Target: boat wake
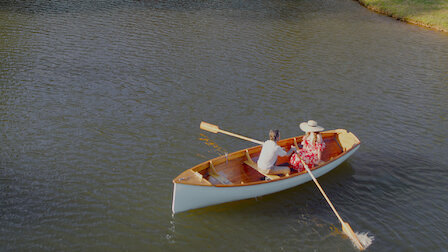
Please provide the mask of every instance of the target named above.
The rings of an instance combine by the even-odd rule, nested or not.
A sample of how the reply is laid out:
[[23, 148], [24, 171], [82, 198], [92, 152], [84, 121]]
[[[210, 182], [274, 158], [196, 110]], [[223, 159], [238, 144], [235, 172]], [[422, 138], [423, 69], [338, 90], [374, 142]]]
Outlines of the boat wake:
[[175, 238], [175, 226], [174, 213], [172, 216], [172, 220], [170, 222], [170, 227], [168, 228], [168, 232], [165, 237], [170, 244], [172, 244], [176, 243]]
[[[356, 235], [364, 248], [365, 249], [366, 249], [371, 245], [374, 240], [374, 235], [370, 236], [369, 232], [360, 233], [356, 232], [355, 231]], [[355, 243], [354, 246], [356, 247]]]

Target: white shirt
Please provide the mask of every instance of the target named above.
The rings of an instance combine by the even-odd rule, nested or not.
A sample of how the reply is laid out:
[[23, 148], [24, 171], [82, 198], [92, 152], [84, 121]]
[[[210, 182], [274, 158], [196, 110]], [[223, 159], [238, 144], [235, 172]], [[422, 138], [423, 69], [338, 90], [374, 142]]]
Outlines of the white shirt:
[[274, 141], [270, 140], [268, 140], [263, 143], [261, 152], [259, 158], [257, 162], [258, 168], [262, 170], [268, 170], [272, 168], [275, 164], [278, 156], [283, 156], [287, 155], [287, 152], [285, 151], [278, 145]]

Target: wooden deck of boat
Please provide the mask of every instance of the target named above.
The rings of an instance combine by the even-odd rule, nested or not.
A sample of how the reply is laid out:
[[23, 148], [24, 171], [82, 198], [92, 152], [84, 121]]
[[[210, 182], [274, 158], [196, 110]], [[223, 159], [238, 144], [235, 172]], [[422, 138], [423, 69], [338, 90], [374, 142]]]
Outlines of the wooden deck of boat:
[[[220, 186], [230, 186], [260, 183], [264, 183], [265, 176], [253, 168], [243, 163], [247, 160], [246, 151], [250, 156], [252, 160], [257, 160], [261, 149], [261, 145], [241, 150], [230, 154], [226, 157], [222, 156], [213, 159], [202, 163], [181, 173], [173, 182], [176, 183], [182, 183], [194, 185], [204, 185], [209, 186], [213, 185]], [[322, 132], [322, 134], [326, 147], [322, 154], [322, 160], [327, 163], [340, 156], [357, 144], [359, 144], [359, 140], [352, 134], [344, 130], [333, 130], [326, 132]], [[277, 143], [288, 151], [291, 145], [294, 145], [294, 141], [300, 144], [302, 136], [291, 138], [281, 140]], [[288, 165], [290, 157], [279, 157], [277, 161], [277, 165]], [[289, 175], [294, 176], [299, 173], [295, 172]], [[318, 169], [321, 166], [317, 166], [310, 170]]]
[[[226, 164], [226, 162], [216, 166], [216, 171], [227, 179], [233, 184], [245, 184], [264, 180], [265, 176], [251, 167], [243, 163], [247, 159], [244, 157], [246, 156], [232, 160], [228, 160]], [[344, 152], [337, 139], [336, 134], [332, 134], [330, 135], [324, 136], [324, 140], [326, 147], [322, 155], [322, 160], [325, 162], [330, 161], [331, 158], [333, 158]], [[278, 160], [277, 165], [289, 165], [290, 156], [286, 157], [279, 157]], [[294, 139], [283, 142], [279, 141], [279, 145], [283, 146], [288, 151], [290, 146], [294, 143]], [[252, 159], [257, 160], [260, 151], [257, 151], [251, 155], [250, 155]], [[204, 174], [206, 179], [214, 182], [217, 184], [215, 180], [206, 174]], [[289, 176], [296, 174], [298, 173], [296, 171]], [[300, 143], [301, 139], [298, 142]]]

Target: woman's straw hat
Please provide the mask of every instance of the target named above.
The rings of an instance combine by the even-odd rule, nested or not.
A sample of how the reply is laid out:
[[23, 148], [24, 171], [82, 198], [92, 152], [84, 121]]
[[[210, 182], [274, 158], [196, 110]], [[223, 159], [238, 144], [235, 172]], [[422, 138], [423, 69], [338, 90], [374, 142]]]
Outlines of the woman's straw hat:
[[312, 120], [308, 120], [310, 121], [300, 123], [300, 129], [305, 132], [319, 132], [324, 130], [324, 128], [320, 126], [318, 126], [316, 121]]

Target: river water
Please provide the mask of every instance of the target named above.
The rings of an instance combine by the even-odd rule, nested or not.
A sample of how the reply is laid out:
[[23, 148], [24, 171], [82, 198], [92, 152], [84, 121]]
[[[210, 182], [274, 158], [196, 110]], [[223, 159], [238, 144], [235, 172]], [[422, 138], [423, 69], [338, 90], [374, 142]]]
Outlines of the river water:
[[354, 247], [340, 232], [340, 224], [313, 183], [258, 198], [199, 209], [171, 216], [172, 179], [184, 170], [218, 155], [252, 146], [249, 142], [199, 130], [199, 122], [204, 121], [216, 124], [224, 129], [264, 141], [270, 128], [279, 128], [283, 137], [301, 135], [298, 123], [312, 118], [327, 129], [344, 128], [356, 134], [362, 142], [361, 148], [347, 161], [319, 181], [344, 220], [357, 232], [366, 233], [374, 240], [367, 251], [448, 251], [448, 34], [407, 24], [373, 13], [351, 0], [332, 0], [186, 1], [182, 0], [14, 1], [0, 2], [0, 250], [155, 251], [354, 251]]

